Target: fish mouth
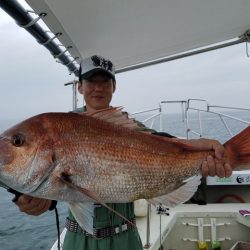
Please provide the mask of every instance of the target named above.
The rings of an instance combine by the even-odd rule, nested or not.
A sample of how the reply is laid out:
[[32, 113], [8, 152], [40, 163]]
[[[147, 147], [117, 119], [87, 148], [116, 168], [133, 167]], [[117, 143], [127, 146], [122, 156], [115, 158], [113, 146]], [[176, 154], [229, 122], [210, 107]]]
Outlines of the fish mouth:
[[[29, 194], [36, 193], [43, 184], [48, 180], [50, 175], [58, 164], [55, 157], [55, 154], [50, 152], [46, 152], [41, 156], [38, 152], [40, 147], [35, 147], [29, 154], [26, 159], [26, 161], [22, 163], [24, 167], [16, 166], [17, 170], [15, 174], [5, 170], [5, 166], [7, 167], [12, 164], [16, 165], [16, 162], [13, 162], [18, 155], [12, 147], [13, 147], [12, 143], [10, 138], [2, 134], [0, 137], [0, 186], [8, 187], [23, 193]], [[52, 159], [47, 161], [42, 159]], [[27, 173], [24, 175], [25, 171]], [[42, 166], [38, 166], [38, 164]]]

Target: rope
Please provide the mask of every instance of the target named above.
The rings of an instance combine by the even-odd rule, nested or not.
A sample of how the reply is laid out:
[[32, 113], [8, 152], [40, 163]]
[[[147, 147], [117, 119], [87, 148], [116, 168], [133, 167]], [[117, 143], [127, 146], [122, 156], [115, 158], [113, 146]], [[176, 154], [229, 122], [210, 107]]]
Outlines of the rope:
[[58, 250], [60, 250], [60, 227], [59, 220], [59, 216], [58, 212], [57, 207], [55, 207], [55, 211], [56, 221], [57, 230], [57, 234], [58, 242], [57, 240], [58, 246]]

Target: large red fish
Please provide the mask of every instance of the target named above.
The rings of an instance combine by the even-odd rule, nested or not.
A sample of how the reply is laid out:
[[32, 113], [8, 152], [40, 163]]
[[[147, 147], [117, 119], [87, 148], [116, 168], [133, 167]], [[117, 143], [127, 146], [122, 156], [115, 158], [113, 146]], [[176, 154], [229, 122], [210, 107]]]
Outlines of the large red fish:
[[[151, 203], [160, 203], [168, 205], [176, 205], [189, 199], [195, 192], [200, 182], [200, 170], [201, 162], [213, 151], [198, 151], [186, 140], [182, 140], [159, 137], [148, 133], [137, 131], [138, 127], [136, 123], [116, 108], [91, 113], [47, 113], [35, 116], [26, 120], [4, 132], [0, 137], [0, 181], [15, 190], [32, 196], [67, 201], [71, 204], [71, 209], [81, 226], [90, 229], [86, 224], [86, 220], [81, 220], [87, 208], [83, 206], [89, 202], [113, 203], [130, 202], [142, 198], [148, 199]], [[225, 143], [225, 159], [233, 166], [250, 163], [250, 127]]]

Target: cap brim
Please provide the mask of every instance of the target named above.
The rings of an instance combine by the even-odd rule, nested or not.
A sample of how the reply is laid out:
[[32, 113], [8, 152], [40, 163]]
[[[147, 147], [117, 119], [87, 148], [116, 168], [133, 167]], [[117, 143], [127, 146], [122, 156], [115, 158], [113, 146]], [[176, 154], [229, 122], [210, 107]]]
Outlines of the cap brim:
[[115, 80], [115, 79], [114, 75], [110, 73], [110, 72], [100, 68], [97, 68], [93, 69], [89, 71], [84, 74], [81, 75], [81, 78], [85, 80], [87, 80], [91, 77], [97, 73], [101, 73], [106, 75], [110, 77], [111, 79]]

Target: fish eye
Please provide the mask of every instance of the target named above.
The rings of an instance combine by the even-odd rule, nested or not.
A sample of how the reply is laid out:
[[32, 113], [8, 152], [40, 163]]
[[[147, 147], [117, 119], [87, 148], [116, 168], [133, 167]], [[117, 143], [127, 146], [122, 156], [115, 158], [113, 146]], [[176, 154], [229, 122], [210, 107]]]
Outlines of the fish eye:
[[25, 138], [23, 134], [16, 134], [12, 136], [12, 144], [17, 147], [19, 147], [23, 145], [25, 141]]

